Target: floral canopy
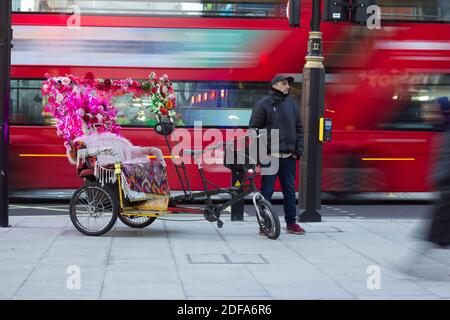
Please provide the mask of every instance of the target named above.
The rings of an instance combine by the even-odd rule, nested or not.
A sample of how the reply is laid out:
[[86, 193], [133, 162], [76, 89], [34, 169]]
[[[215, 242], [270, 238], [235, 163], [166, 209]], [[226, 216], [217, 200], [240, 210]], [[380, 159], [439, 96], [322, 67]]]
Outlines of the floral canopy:
[[64, 144], [68, 152], [70, 152], [72, 143], [75, 138], [92, 133], [110, 132], [120, 135], [120, 127], [117, 122], [117, 117], [120, 111], [112, 102], [114, 97], [126, 95], [132, 95], [132, 99], [140, 99], [142, 105], [150, 110], [158, 116], [167, 116], [173, 118], [175, 114], [176, 100], [172, 84], [167, 75], [159, 77], [153, 71], [147, 80], [140, 82], [130, 78], [118, 80], [104, 79], [96, 79], [92, 73], [87, 73], [84, 78], [77, 77], [70, 74], [62, 77], [51, 77], [48, 73], [41, 89], [43, 96], [46, 102], [44, 110], [52, 115], [56, 120], [57, 135], [65, 140]]

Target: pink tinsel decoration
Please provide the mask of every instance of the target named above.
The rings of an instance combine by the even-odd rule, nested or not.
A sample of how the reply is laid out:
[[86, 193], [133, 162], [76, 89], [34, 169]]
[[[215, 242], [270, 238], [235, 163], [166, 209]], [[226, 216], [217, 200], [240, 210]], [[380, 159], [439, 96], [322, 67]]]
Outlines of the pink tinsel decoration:
[[108, 132], [120, 135], [120, 127], [116, 122], [117, 110], [111, 103], [112, 97], [132, 93], [134, 98], [138, 98], [144, 95], [151, 97], [153, 103], [150, 107], [152, 111], [160, 115], [173, 114], [176, 102], [172, 85], [166, 74], [158, 80], [156, 73], [151, 73], [148, 81], [139, 82], [129, 78], [120, 80], [100, 79], [95, 79], [92, 73], [87, 73], [85, 77], [81, 78], [70, 75], [63, 77], [51, 77], [48, 73], [41, 89], [43, 96], [47, 98], [47, 103], [44, 110], [52, 114], [56, 121], [57, 135], [64, 138], [66, 150], [70, 152], [72, 143], [76, 137], [95, 132], [99, 133]]

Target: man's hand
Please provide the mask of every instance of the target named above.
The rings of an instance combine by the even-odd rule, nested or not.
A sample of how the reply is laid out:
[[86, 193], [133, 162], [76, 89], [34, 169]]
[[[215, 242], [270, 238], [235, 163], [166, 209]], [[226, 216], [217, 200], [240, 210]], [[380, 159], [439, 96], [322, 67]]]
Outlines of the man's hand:
[[292, 156], [295, 160], [299, 160], [302, 156], [302, 154], [298, 152], [294, 152]]

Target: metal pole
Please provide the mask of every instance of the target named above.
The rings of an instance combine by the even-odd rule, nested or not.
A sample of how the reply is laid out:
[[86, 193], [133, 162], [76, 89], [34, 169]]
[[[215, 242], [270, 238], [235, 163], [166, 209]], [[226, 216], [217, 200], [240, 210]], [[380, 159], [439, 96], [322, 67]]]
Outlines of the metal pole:
[[[231, 221], [244, 221], [244, 200], [241, 200], [231, 206]], [[244, 178], [244, 172], [242, 171], [236, 170], [232, 170], [232, 185], [236, 187], [237, 183], [241, 184], [245, 182], [243, 180]]]
[[9, 117], [10, 95], [10, 75], [11, 53], [11, 42], [12, 38], [11, 21], [11, 0], [1, 0], [0, 9], [0, 17], [1, 21], [0, 30], [0, 101], [0, 227], [10, 227], [9, 222], [9, 205], [8, 182], [8, 158], [9, 136]]
[[[235, 203], [231, 207], [231, 221], [244, 221], [244, 199]], [[232, 186], [236, 187], [240, 187], [244, 182], [244, 171], [237, 168], [232, 168]], [[229, 148], [233, 151], [233, 158], [234, 164], [242, 164], [240, 156], [240, 152], [238, 151], [239, 147], [239, 138], [235, 139], [231, 144], [224, 147]], [[244, 137], [244, 151], [248, 150], [249, 142], [248, 137]], [[241, 192], [240, 190], [238, 194]]]
[[324, 114], [324, 101], [325, 71], [323, 63], [322, 48], [322, 33], [320, 32], [321, 12], [321, 0], [313, 0], [313, 11], [311, 23], [312, 30], [309, 34], [308, 49], [305, 66], [303, 72], [303, 84], [301, 109], [305, 132], [304, 151], [300, 164], [301, 181], [299, 185], [299, 209], [305, 209], [299, 216], [298, 220], [301, 222], [321, 222], [321, 216], [318, 211], [321, 207], [322, 160], [322, 146], [319, 142], [319, 120]]

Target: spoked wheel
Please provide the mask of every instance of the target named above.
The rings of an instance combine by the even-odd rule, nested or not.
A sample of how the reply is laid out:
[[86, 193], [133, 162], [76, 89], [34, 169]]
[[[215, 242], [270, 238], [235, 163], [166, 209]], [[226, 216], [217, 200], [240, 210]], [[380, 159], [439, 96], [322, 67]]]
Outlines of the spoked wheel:
[[257, 217], [259, 224], [263, 231], [266, 236], [271, 239], [276, 239], [279, 237], [281, 228], [279, 219], [277, 215], [270, 202], [265, 199], [260, 199], [257, 202], [259, 212], [259, 216], [257, 212]]
[[135, 216], [131, 216], [124, 214], [119, 214], [119, 219], [126, 225], [133, 228], [143, 228], [148, 226], [153, 223], [156, 219], [156, 217]]
[[119, 208], [119, 204], [116, 193], [113, 186], [109, 184], [102, 187], [98, 182], [87, 182], [75, 192], [70, 203], [70, 217], [76, 229], [85, 235], [94, 236], [99, 236], [104, 234], [110, 230], [114, 225], [117, 219]]

